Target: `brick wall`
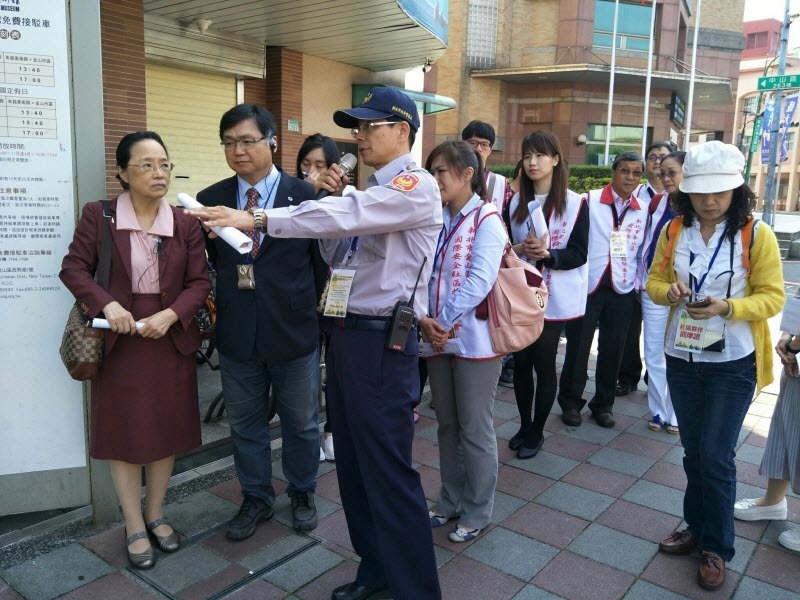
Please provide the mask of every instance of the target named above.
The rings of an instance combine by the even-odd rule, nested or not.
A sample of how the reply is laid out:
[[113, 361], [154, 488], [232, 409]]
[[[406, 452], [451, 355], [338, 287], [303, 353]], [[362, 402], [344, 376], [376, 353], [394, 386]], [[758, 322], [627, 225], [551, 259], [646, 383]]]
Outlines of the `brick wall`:
[[275, 164], [284, 169], [293, 172], [297, 154], [304, 139], [302, 132], [288, 132], [288, 119], [302, 120], [303, 54], [278, 47], [268, 47], [266, 51], [266, 74], [265, 105], [274, 115], [278, 128], [279, 147], [274, 159]]
[[262, 79], [248, 79], [244, 81], [244, 102], [266, 106], [266, 80]]
[[101, 22], [103, 94], [105, 137], [106, 186], [109, 197], [122, 191], [115, 177], [116, 172], [115, 151], [119, 140], [125, 135], [134, 131], [145, 130], [147, 126], [146, 109], [144, 31], [144, 13], [142, 0], [100, 0]]

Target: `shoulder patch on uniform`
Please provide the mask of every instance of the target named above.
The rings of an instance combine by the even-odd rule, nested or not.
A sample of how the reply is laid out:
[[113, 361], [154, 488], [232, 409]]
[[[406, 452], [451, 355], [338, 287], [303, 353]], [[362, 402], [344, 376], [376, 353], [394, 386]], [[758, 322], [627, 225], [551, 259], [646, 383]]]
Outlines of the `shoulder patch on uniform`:
[[411, 192], [420, 182], [420, 178], [416, 175], [412, 173], [404, 173], [397, 176], [390, 182], [390, 186], [402, 192]]

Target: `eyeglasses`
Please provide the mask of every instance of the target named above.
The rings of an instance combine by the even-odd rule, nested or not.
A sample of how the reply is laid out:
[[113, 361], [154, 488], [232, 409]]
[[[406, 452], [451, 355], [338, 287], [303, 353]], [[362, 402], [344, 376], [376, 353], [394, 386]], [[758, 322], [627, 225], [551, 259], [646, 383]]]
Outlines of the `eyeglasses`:
[[619, 168], [618, 171], [620, 174], [626, 177], [628, 176], [632, 176], [638, 179], [642, 177], [644, 171], [638, 170], [632, 171], [626, 168]]
[[484, 150], [489, 150], [492, 146], [491, 142], [485, 141], [479, 141], [474, 139], [471, 139], [466, 142], [474, 149], [480, 148]]
[[368, 122], [360, 123], [358, 126], [351, 129], [351, 133], [353, 138], [357, 138], [360, 133], [366, 133], [373, 130], [373, 128], [380, 126], [387, 125], [395, 125], [398, 123], [395, 121], [372, 121]]
[[130, 164], [127, 166], [133, 166], [137, 167], [144, 173], [150, 173], [156, 170], [159, 170], [165, 173], [170, 173], [174, 169], [175, 165], [171, 163], [164, 163], [156, 165], [151, 163], [142, 163], [140, 164]]
[[653, 154], [652, 154], [647, 157], [648, 162], [660, 163], [664, 157], [664, 156]]
[[262, 137], [260, 138], [253, 139], [231, 140], [227, 140], [220, 142], [220, 145], [224, 147], [225, 151], [229, 151], [233, 150], [238, 147], [239, 147], [245, 150], [253, 148], [255, 144], [268, 138]]

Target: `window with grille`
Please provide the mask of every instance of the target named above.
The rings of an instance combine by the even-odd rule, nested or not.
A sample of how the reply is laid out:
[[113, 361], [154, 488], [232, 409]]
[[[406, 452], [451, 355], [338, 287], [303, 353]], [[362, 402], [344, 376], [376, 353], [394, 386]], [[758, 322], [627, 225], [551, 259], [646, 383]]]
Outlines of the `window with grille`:
[[746, 114], [752, 115], [756, 114], [757, 109], [758, 105], [758, 96], [753, 96], [745, 99], [744, 101], [744, 105], [743, 109]]
[[498, 0], [469, 0], [468, 9], [468, 24], [466, 50], [467, 54], [467, 66], [471, 68], [484, 69], [490, 69], [495, 67], [496, 63]]
[[763, 48], [768, 45], [768, 33], [765, 31], [761, 31], [748, 34], [746, 40], [746, 49], [750, 49]]

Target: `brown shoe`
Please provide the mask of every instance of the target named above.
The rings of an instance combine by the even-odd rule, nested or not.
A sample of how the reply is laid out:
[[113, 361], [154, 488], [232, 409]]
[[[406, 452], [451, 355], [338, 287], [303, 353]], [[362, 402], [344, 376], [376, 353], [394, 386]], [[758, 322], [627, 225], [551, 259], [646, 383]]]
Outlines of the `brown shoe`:
[[562, 416], [561, 415], [562, 420], [566, 425], [576, 427], [581, 425], [581, 419], [580, 412], [576, 409], [573, 408], [571, 409], [564, 410]]
[[698, 572], [698, 582], [701, 587], [708, 590], [717, 590], [724, 584], [725, 576], [725, 561], [718, 555], [711, 552], [703, 551]]
[[659, 543], [659, 551], [669, 554], [682, 555], [691, 553], [697, 546], [697, 541], [694, 535], [688, 529], [681, 531], [677, 531], [666, 538]]

